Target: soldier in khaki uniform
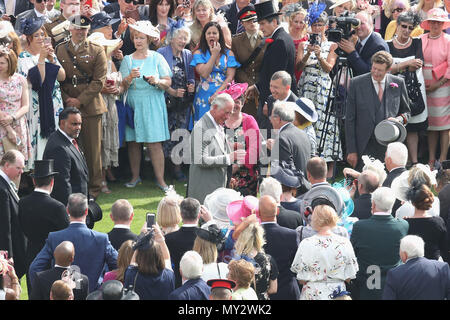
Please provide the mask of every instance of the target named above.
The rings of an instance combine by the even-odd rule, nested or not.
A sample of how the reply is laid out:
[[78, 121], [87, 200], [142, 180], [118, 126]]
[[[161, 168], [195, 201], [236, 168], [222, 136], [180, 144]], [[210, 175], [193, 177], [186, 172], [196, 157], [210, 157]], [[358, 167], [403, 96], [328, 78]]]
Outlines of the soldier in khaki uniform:
[[84, 16], [77, 15], [70, 18], [70, 27], [71, 39], [60, 44], [56, 49], [56, 54], [59, 61], [66, 72], [66, 79], [61, 85], [62, 97], [65, 107], [71, 106], [79, 109], [83, 119], [83, 126], [81, 132], [81, 140], [85, 154], [89, 170], [89, 194], [96, 198], [101, 191], [102, 173], [101, 150], [102, 128], [102, 114], [108, 111], [101, 95], [101, 91], [106, 80], [107, 64], [107, 59], [103, 47], [91, 42], [86, 39], [90, 25], [90, 19]]
[[71, 16], [79, 14], [80, 10], [80, 0], [61, 0], [60, 4], [61, 14], [56, 18], [52, 19], [52, 22], [45, 24], [44, 26], [49, 37], [51, 37], [53, 46], [54, 47], [65, 41], [67, 41], [70, 36], [69, 30], [62, 28], [54, 33], [52, 31], [53, 28], [68, 20]]
[[[264, 54], [265, 46], [262, 42], [263, 38], [262, 33], [258, 31], [257, 16], [253, 5], [251, 4], [245, 7], [237, 14], [243, 26], [245, 31], [232, 37], [232, 52], [234, 53], [237, 60], [242, 66], [236, 70], [235, 81], [239, 83], [246, 83], [250, 86], [256, 83], [258, 79], [259, 70], [261, 65]], [[256, 118], [257, 114], [257, 105], [253, 99], [251, 100], [247, 100], [243, 107], [242, 112], [252, 115]]]

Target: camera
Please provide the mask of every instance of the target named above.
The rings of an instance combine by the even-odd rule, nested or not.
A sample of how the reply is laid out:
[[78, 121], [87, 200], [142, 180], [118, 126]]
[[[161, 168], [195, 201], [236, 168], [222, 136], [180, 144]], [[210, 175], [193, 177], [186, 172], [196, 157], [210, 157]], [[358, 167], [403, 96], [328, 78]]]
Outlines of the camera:
[[319, 45], [320, 47], [320, 36], [321, 35], [317, 34], [314, 33], [309, 35], [309, 43], [312, 45]]
[[[329, 41], [337, 43], [344, 39], [348, 40], [355, 32], [355, 28], [359, 27], [361, 22], [360, 20], [354, 17], [355, 15], [350, 13], [346, 10], [340, 17], [332, 16], [329, 17], [329, 28], [327, 32], [327, 37]], [[336, 24], [335, 28], [332, 28], [332, 26], [335, 22]]]

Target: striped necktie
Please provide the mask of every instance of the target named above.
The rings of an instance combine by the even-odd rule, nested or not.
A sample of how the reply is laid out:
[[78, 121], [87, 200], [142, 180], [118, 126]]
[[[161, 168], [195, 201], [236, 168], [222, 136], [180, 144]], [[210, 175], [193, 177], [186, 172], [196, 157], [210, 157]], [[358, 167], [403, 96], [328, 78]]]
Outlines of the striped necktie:
[[237, 29], [236, 34], [238, 34], [244, 32], [244, 28], [240, 20], [238, 20]]

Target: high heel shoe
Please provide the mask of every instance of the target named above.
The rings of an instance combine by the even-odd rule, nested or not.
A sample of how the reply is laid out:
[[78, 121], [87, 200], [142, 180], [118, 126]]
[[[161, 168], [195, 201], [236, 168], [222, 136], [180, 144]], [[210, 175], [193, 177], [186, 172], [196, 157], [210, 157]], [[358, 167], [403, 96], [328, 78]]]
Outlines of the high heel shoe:
[[174, 190], [174, 189], [173, 185], [167, 186], [167, 185], [164, 187], [157, 182], [155, 180], [155, 183], [159, 189], [160, 189], [165, 193], [169, 192], [170, 190]]
[[135, 188], [137, 184], [141, 184], [142, 183], [142, 179], [140, 177], [134, 182], [129, 182], [125, 184], [125, 187], [130, 188]]
[[106, 183], [106, 181], [102, 181], [101, 193], [102, 192], [106, 194], [110, 194], [111, 192], [111, 191], [108, 187]]

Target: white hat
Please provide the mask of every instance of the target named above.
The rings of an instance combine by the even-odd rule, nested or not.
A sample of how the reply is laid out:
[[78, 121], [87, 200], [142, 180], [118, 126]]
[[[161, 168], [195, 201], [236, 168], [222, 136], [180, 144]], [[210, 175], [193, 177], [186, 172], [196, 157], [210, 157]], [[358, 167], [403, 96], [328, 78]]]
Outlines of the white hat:
[[220, 228], [225, 227], [230, 225], [230, 220], [227, 214], [226, 207], [227, 209], [228, 204], [234, 201], [243, 199], [242, 195], [238, 192], [232, 189], [222, 187], [217, 189], [205, 197], [204, 204], [210, 212], [215, 222]]
[[93, 32], [88, 38], [89, 41], [98, 44], [98, 45], [106, 47], [107, 52], [107, 56], [108, 55], [118, 47], [121, 41], [121, 38], [117, 39], [107, 40], [102, 32]]
[[[394, 179], [391, 185], [391, 189], [392, 189], [396, 198], [402, 201], [408, 201], [407, 197], [407, 193], [411, 186], [408, 181], [409, 180], [410, 170], [409, 170], [402, 173], [401, 175]], [[431, 171], [428, 165], [423, 164], [419, 163], [415, 165], [415, 166], [423, 171], [430, 179], [432, 185], [436, 185], [436, 178], [435, 176], [437, 171]]]
[[129, 27], [137, 31], [147, 35], [154, 38], [159, 38], [160, 36], [160, 32], [158, 28], [154, 26], [153, 26], [151, 22], [147, 20], [139, 20], [141, 21], [137, 21], [134, 25], [130, 24]]
[[0, 38], [3, 38], [7, 36], [10, 32], [14, 32], [14, 29], [12, 25], [9, 21], [0, 21]]
[[328, 8], [330, 9], [334, 9], [336, 7], [348, 2], [352, 2], [353, 5], [353, 0], [336, 0], [338, 1], [334, 1], [333, 0], [334, 4]]
[[309, 99], [304, 97], [297, 99], [293, 110], [299, 113], [306, 119], [311, 122], [316, 122], [318, 119], [318, 115], [315, 109], [314, 103]]

